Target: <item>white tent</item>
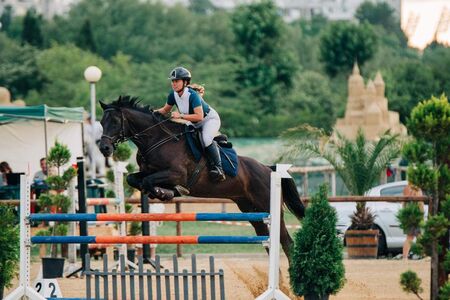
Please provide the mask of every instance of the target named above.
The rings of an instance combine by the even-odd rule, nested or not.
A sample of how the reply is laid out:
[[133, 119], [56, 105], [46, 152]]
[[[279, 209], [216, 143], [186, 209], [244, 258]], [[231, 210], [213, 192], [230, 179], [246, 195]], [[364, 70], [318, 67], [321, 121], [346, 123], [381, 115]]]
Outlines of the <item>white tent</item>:
[[76, 163], [76, 158], [83, 155], [83, 108], [57, 108], [41, 105], [39, 106], [20, 107], [4, 106], [0, 106], [0, 161], [4, 161], [8, 162], [14, 172], [22, 172], [29, 173], [32, 177], [35, 172], [40, 170], [39, 160], [46, 156], [57, 139], [60, 143], [67, 145], [72, 154], [70, 163]]

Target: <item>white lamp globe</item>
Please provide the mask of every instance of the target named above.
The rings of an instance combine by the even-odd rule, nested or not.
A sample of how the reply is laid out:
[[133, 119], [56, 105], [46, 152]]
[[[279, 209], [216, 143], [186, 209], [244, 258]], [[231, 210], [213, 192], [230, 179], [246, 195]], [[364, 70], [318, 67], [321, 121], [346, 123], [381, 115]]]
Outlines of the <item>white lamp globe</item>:
[[102, 73], [100, 69], [98, 67], [94, 66], [89, 66], [89, 67], [85, 69], [84, 74], [85, 80], [91, 83], [94, 83], [100, 80]]

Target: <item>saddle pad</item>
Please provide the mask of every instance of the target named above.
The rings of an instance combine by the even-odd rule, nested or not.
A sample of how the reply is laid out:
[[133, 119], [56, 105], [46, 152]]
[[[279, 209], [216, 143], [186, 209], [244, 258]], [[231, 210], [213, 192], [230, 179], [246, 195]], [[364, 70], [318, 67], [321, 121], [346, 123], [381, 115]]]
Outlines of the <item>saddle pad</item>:
[[[238, 173], [238, 158], [237, 154], [235, 150], [231, 148], [223, 148], [219, 146], [220, 154], [221, 155], [222, 167], [225, 173], [231, 177], [235, 177]], [[195, 143], [193, 135], [196, 132], [188, 132], [186, 135], [186, 141], [193, 155], [196, 162], [199, 162], [202, 156], [202, 152]]]

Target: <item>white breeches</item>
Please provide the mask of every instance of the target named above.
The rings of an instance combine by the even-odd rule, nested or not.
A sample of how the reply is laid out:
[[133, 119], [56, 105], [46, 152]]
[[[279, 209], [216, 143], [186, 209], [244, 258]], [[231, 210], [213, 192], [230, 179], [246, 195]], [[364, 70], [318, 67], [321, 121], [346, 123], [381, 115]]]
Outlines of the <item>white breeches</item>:
[[220, 118], [218, 114], [214, 109], [210, 107], [210, 110], [208, 114], [202, 121], [195, 124], [193, 125], [197, 128], [202, 128], [202, 139], [203, 145], [204, 147], [208, 147], [212, 142], [215, 136], [218, 134], [221, 124]]

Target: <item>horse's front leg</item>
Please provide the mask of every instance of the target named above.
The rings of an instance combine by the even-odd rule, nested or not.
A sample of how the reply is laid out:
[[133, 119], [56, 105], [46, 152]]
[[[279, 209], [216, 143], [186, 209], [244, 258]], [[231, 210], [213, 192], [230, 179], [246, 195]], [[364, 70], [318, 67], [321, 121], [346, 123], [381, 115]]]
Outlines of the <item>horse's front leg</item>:
[[142, 191], [143, 180], [147, 175], [148, 177], [148, 173], [144, 172], [138, 172], [130, 174], [126, 177], [126, 179], [128, 184], [132, 187], [141, 191]]
[[176, 184], [173, 181], [173, 175], [171, 171], [165, 170], [166, 171], [161, 171], [153, 173], [143, 178], [142, 185], [143, 190], [148, 191], [151, 195], [163, 201], [167, 201], [173, 199], [175, 193], [173, 190], [161, 187], [161, 186], [168, 187], [172, 187]]

